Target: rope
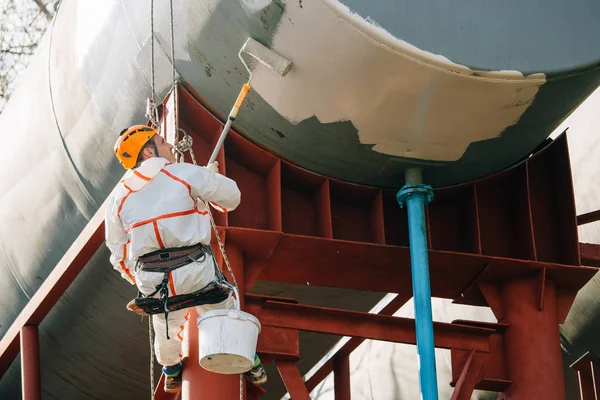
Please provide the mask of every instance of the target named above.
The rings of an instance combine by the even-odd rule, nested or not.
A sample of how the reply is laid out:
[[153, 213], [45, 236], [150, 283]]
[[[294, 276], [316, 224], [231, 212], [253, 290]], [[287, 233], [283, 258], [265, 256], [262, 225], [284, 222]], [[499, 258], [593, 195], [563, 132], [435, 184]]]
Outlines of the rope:
[[151, 38], [150, 36], [151, 42], [151, 91], [150, 98], [154, 100], [155, 90], [155, 66], [154, 43], [154, 17], [153, 19], [154, 11], [154, 0], [151, 0], [150, 5], [150, 11], [151, 33]]
[[[151, 45], [151, 93], [147, 104], [146, 115], [150, 120], [152, 125], [156, 128], [155, 113], [153, 108], [154, 104], [155, 86], [155, 66], [154, 43], [154, 0], [150, 0], [150, 5]], [[149, 326], [150, 357], [150, 386], [151, 400], [155, 400], [154, 365], [155, 354], [154, 343], [154, 331], [152, 323], [152, 317], [148, 316]]]
[[151, 354], [150, 361], [150, 382], [151, 396], [151, 400], [155, 400], [154, 390], [155, 392], [154, 383], [154, 360], [155, 356], [154, 341], [154, 331], [152, 322], [152, 318], [150, 315], [148, 319], [149, 321], [149, 327], [150, 349]]
[[[211, 225], [217, 240], [221, 253], [222, 253], [224, 262], [227, 267], [230, 274], [232, 278], [233, 284], [237, 290], [239, 288], [234, 273], [226, 253], [223, 242], [221, 240], [211, 209], [210, 205], [202, 200], [199, 200], [204, 203], [208, 212], [209, 217]], [[183, 151], [189, 151], [193, 164], [197, 165], [196, 159], [192, 147], [192, 140], [191, 136], [186, 133], [183, 129], [179, 129], [185, 134], [181, 141], [176, 144], [175, 149], [182, 154], [182, 162], [183, 160]], [[190, 141], [184, 146], [179, 147], [180, 143], [188, 141]]]
[[244, 384], [243, 378], [243, 374], [240, 374], [240, 400], [244, 400], [244, 392], [243, 388]]
[[[177, 162], [183, 162], [185, 157], [184, 152], [188, 150], [193, 164], [197, 165], [196, 159], [192, 147], [194, 139], [183, 130], [178, 128], [178, 94], [176, 78], [175, 58], [174, 21], [173, 0], [170, 0], [170, 22], [171, 44], [172, 80], [173, 81], [172, 92], [174, 96], [173, 118], [174, 136], [174, 147], [181, 157]], [[225, 263], [231, 276], [235, 290], [239, 293], [238, 285], [222, 241], [212, 214], [210, 205], [204, 201], [207, 210], [212, 228], [214, 232]], [[154, 69], [154, 35], [153, 6], [154, 0], [151, 0], [151, 21], [152, 41], [151, 52], [152, 62], [151, 66], [152, 98], [155, 94]], [[151, 352], [152, 356], [151, 361], [151, 374], [152, 400], [154, 400], [154, 356], [153, 333], [152, 324], [150, 318], [150, 332]], [[244, 385], [243, 374], [240, 374], [240, 400], [244, 400]], [[179, 137], [180, 130], [183, 134], [182, 140], [180, 142]]]
[[[170, 0], [170, 18], [171, 40], [172, 79], [173, 81], [174, 105], [174, 111], [175, 147], [176, 151], [181, 154], [181, 161], [184, 161], [184, 152], [189, 151], [193, 164], [197, 165], [192, 146], [193, 144], [193, 140], [191, 136], [186, 133], [183, 129], [178, 129], [178, 117], [177, 113], [178, 109], [178, 98], [176, 84], [176, 80], [174, 36], [174, 23], [173, 0]], [[221, 252], [225, 263], [232, 278], [234, 286], [238, 289], [237, 282], [231, 266], [225, 251], [224, 246], [220, 238], [217, 227], [212, 214], [210, 205], [205, 203], [210, 219], [211, 225], [215, 234]], [[180, 131], [184, 133], [181, 141], [177, 140]]]
[[[170, 21], [171, 43], [171, 51], [172, 73], [172, 77], [173, 85], [175, 85], [176, 81], [175, 57], [174, 40], [174, 19], [173, 4], [173, 0], [170, 0]], [[177, 111], [175, 108], [175, 114]], [[175, 115], [175, 121], [176, 119], [176, 114]]]
[[155, 94], [155, 61], [154, 40], [155, 36], [154, 25], [154, 0], [151, 0], [150, 5], [150, 16], [151, 34], [150, 38], [151, 42], [151, 92], [150, 96], [147, 100], [146, 109], [146, 116], [150, 121], [152, 127], [158, 130], [159, 129], [158, 122], [158, 111], [156, 107], [154, 99]]
[[[174, 15], [173, 0], [170, 0], [170, 23], [171, 45], [171, 54], [172, 74], [172, 78], [173, 86], [172, 84], [173, 104], [174, 104], [173, 111], [174, 112], [173, 119], [174, 144], [176, 145], [179, 144], [178, 114], [178, 90], [176, 82], [175, 54], [174, 26]], [[183, 156], [182, 152], [178, 154], [180, 154], [183, 159]], [[177, 161], [179, 161], [179, 157], [177, 157]], [[184, 138], [186, 136], [184, 133]]]
[[231, 276], [233, 281], [233, 285], [238, 289], [238, 285], [236, 279], [229, 261], [225, 251], [224, 245], [222, 242], [215, 222], [209, 205], [205, 203], [210, 219], [211, 225], [215, 234], [220, 250], [223, 256], [224, 263], [225, 263]]

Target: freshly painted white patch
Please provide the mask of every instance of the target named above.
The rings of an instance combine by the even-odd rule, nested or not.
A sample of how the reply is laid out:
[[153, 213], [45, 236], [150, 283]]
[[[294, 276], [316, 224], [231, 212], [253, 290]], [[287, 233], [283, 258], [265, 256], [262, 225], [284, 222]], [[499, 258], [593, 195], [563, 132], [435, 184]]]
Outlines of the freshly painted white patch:
[[476, 71], [452, 62], [443, 56], [431, 54], [394, 37], [390, 33], [359, 16], [335, 0], [303, 0], [301, 8], [298, 2], [288, 2], [285, 14], [271, 44], [272, 50], [294, 62], [289, 74], [282, 78], [260, 65], [255, 66], [253, 86], [255, 90], [281, 114], [293, 123], [315, 116], [323, 123], [350, 120], [356, 128], [361, 143], [373, 145], [373, 150], [385, 154], [434, 161], [454, 161], [459, 159], [471, 143], [496, 137], [509, 126], [515, 124], [534, 100], [540, 86], [545, 83], [545, 74], [537, 74], [524, 77], [519, 71]]

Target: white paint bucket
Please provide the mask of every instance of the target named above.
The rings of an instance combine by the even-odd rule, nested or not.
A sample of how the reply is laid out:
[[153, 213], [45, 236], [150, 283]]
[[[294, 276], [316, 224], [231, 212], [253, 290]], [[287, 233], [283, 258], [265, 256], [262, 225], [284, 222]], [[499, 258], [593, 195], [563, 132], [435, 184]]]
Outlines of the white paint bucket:
[[223, 309], [207, 311], [198, 318], [199, 340], [199, 364], [208, 371], [224, 374], [237, 374], [245, 372], [251, 369], [254, 362], [258, 337], [261, 327], [260, 322], [252, 315], [242, 311]]

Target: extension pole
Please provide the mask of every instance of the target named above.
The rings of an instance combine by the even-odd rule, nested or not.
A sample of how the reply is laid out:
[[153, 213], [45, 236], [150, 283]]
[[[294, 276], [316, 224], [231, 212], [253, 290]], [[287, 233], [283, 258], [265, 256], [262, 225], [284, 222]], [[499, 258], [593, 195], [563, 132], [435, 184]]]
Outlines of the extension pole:
[[410, 250], [413, 292], [415, 313], [417, 350], [419, 358], [419, 368], [421, 400], [438, 400], [438, 393], [435, 360], [435, 352], [432, 315], [430, 280], [428, 261], [428, 252], [427, 231], [425, 215], [425, 205], [433, 200], [433, 191], [431, 187], [422, 184], [421, 170], [416, 168], [406, 170], [406, 183], [397, 195], [397, 200], [401, 207], [406, 203], [408, 215]]
[[221, 148], [233, 123], [237, 117], [237, 115], [242, 104], [251, 87], [250, 83], [245, 83], [242, 88], [234, 105], [228, 117], [225, 125], [222, 131], [210, 157], [207, 165], [213, 163], [216, 159]]

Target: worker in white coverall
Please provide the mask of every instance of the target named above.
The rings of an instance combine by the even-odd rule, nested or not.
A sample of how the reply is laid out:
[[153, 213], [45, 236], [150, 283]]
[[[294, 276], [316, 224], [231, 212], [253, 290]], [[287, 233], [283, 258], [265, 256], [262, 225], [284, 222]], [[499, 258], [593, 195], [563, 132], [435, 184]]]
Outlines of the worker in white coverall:
[[[206, 167], [185, 163], [176, 163], [172, 145], [167, 142], [152, 128], [142, 125], [136, 125], [121, 132], [115, 146], [115, 154], [123, 166], [130, 170], [115, 190], [113, 199], [109, 202], [105, 219], [106, 243], [111, 252], [111, 263], [129, 283], [135, 284], [143, 295], [157, 297], [157, 289], [168, 275], [168, 297], [196, 292], [213, 282], [216, 275], [212, 257], [205, 256], [187, 260], [184, 265], [166, 273], [144, 271], [136, 267], [139, 258], [149, 254], [157, 254], [163, 249], [171, 250], [186, 249], [193, 245], [210, 245], [211, 227], [208, 214], [203, 204], [195, 202], [197, 197], [229, 211], [234, 210], [240, 203], [241, 194], [234, 181], [218, 173], [218, 165], [214, 163]], [[187, 309], [168, 313], [168, 325], [164, 314], [152, 315], [155, 337], [156, 359], [162, 365], [165, 376], [165, 391], [172, 393], [181, 390], [181, 351], [183, 326], [188, 317]], [[263, 384], [267, 377], [257, 356], [254, 366], [247, 374], [248, 379], [255, 384]], [[231, 295], [220, 303], [197, 306], [199, 316], [209, 309], [232, 308], [234, 303]]]

